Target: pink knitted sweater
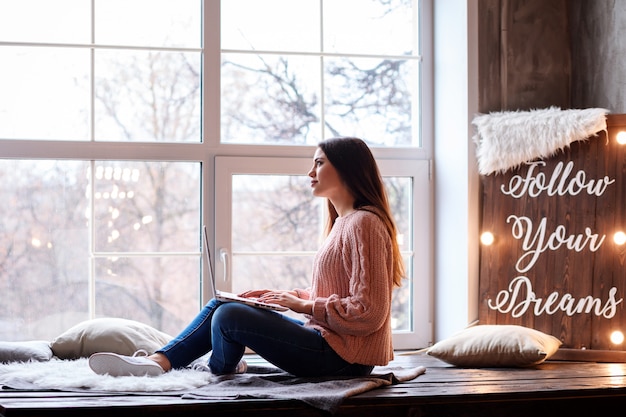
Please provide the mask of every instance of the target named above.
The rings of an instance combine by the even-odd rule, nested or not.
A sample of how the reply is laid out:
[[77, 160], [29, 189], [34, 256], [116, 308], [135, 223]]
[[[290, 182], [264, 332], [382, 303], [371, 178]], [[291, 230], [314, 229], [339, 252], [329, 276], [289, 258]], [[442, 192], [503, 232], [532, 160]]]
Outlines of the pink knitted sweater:
[[374, 213], [363, 210], [358, 210], [346, 216], [337, 218], [331, 232], [316, 255], [313, 268], [312, 287], [307, 290], [300, 290], [300, 296], [314, 301], [313, 313], [306, 325], [316, 328], [338, 355], [348, 362], [366, 365], [386, 365], [393, 357], [391, 325], [391, 299], [393, 287], [393, 263], [390, 237], [381, 219]]

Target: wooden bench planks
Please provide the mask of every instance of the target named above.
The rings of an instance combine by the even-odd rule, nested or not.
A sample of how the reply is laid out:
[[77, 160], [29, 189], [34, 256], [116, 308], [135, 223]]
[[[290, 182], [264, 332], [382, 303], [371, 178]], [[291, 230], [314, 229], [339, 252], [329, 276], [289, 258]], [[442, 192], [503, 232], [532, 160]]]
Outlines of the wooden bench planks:
[[[369, 417], [394, 416], [518, 416], [564, 415], [573, 416], [605, 409], [609, 405], [626, 404], [626, 364], [619, 363], [566, 362], [552, 361], [531, 368], [499, 369], [481, 369], [457, 368], [423, 354], [397, 356], [392, 365], [403, 366], [426, 366], [426, 373], [409, 382], [374, 390], [346, 399], [336, 415]], [[323, 416], [327, 414], [297, 401], [253, 400], [243, 399], [223, 401], [191, 400], [161, 394], [127, 395], [90, 393], [0, 391], [0, 415], [7, 417], [26, 416], [45, 417], [68, 416], [125, 416], [218, 415], [233, 416], [252, 411], [256, 416]]]

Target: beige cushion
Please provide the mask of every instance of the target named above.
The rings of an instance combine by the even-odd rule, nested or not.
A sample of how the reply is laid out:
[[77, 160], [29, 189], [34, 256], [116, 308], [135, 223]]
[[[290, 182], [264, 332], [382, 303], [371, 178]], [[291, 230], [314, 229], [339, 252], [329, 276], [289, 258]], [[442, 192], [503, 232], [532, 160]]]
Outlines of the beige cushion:
[[464, 367], [514, 367], [536, 365], [551, 357], [558, 349], [562, 343], [557, 338], [533, 329], [515, 325], [477, 325], [463, 330], [452, 336], [435, 344], [425, 351], [430, 355], [438, 358], [453, 365]]
[[62, 359], [76, 359], [82, 357], [87, 357], [96, 352], [112, 352], [124, 355], [131, 355], [141, 349], [146, 350], [150, 355], [173, 339], [168, 335], [148, 325], [135, 321], [117, 318], [100, 318], [82, 322], [67, 330], [52, 341], [51, 348], [55, 356]]

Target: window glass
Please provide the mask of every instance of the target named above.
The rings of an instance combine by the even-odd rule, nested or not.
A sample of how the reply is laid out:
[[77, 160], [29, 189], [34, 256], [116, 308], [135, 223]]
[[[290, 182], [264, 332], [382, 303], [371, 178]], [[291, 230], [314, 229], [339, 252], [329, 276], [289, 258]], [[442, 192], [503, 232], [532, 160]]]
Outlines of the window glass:
[[312, 196], [309, 184], [301, 175], [239, 175], [232, 176], [232, 258], [233, 291], [238, 292], [259, 288], [305, 288], [310, 285], [313, 257], [318, 246], [323, 223], [321, 217], [321, 200]]
[[250, 51], [271, 51], [314, 52], [319, 50], [320, 44], [320, 0], [227, 0], [221, 2], [221, 44], [223, 49], [230, 49]]
[[14, 47], [0, 46], [0, 73], [0, 137], [5, 139], [82, 140], [88, 137], [89, 129], [89, 50], [70, 48]]
[[[413, 178], [400, 176], [385, 176], [383, 179], [398, 231], [397, 240], [404, 257], [406, 272], [406, 277], [401, 287], [394, 290], [392, 301], [392, 330], [397, 331], [413, 331], [413, 314], [412, 306], [413, 302], [413, 287], [412, 282], [414, 278], [413, 269], [413, 238], [414, 234], [412, 217], [415, 213], [413, 202]], [[425, 237], [420, 234], [420, 238]]]
[[415, 8], [417, 3], [412, 0], [328, 0], [323, 2], [324, 22], [324, 52], [346, 53], [397, 55], [410, 55], [418, 52], [416, 46], [418, 42], [415, 20], [417, 12]]
[[0, 5], [0, 40], [13, 42], [84, 43], [90, 42], [91, 2], [83, 0], [1, 0]]
[[196, 237], [200, 216], [200, 165], [196, 163], [109, 161], [98, 161], [95, 165], [93, 188], [93, 203], [95, 231], [95, 240], [94, 244], [96, 252], [191, 252], [199, 250]]
[[230, 143], [279, 144], [288, 145], [312, 145], [318, 142], [322, 136], [320, 114], [319, 92], [321, 88], [319, 58], [305, 56], [291, 56], [222, 54], [222, 136]]
[[95, 0], [95, 42], [99, 44], [112, 45], [124, 45], [166, 47], [201, 47], [201, 0]]
[[[93, 21], [90, 1], [27, 1], [0, 1], [0, 62], [11, 63], [0, 67], [0, 138], [13, 139], [80, 141], [201, 142], [201, 56], [202, 0], [142, 0], [124, 1], [116, 0], [94, 1]], [[95, 40], [90, 39], [93, 29]]]
[[409, 147], [414, 145], [418, 107], [418, 70], [416, 62], [395, 59], [351, 58], [333, 58], [325, 60], [325, 115], [324, 124], [326, 137], [341, 136], [355, 136], [366, 139], [369, 144], [374, 146]]
[[200, 198], [200, 163], [103, 161], [30, 160], [0, 160], [0, 178], [4, 185], [0, 190], [0, 231], [0, 248], [0, 291], [3, 301], [0, 317], [1, 340], [51, 339], [79, 321], [89, 319], [92, 315], [123, 317], [144, 322], [166, 331], [175, 332], [196, 314], [200, 300], [200, 254], [199, 250]]
[[97, 317], [121, 317], [142, 322], [172, 335], [178, 334], [196, 315], [200, 306], [200, 262], [198, 256], [169, 256], [153, 257], [147, 256], [137, 257], [119, 256], [96, 257], [95, 262], [95, 313]]
[[158, 142], [201, 142], [201, 110], [200, 53], [192, 52], [97, 50], [95, 57], [95, 140]]
[[89, 163], [73, 161], [20, 161], [0, 160], [1, 199], [0, 210], [0, 265], [0, 293], [2, 297], [2, 308], [0, 312], [0, 324], [1, 340], [20, 340], [45, 339], [51, 332], [61, 330], [57, 325], [75, 314], [87, 318], [89, 271], [89, 236], [85, 213], [88, 206], [86, 191], [88, 184], [85, 174]]
[[391, 147], [421, 147], [419, 124], [419, 97], [420, 61], [418, 46], [418, 3], [411, 0], [362, 0], [270, 1], [239, 0], [222, 2], [221, 19], [222, 45], [221, 104], [221, 142], [228, 143], [311, 145], [326, 137], [358, 135], [371, 145]]

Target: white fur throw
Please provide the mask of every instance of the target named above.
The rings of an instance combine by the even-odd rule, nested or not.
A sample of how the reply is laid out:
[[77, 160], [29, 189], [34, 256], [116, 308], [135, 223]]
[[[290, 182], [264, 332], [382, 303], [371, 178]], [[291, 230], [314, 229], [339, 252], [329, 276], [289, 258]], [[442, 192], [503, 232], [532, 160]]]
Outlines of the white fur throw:
[[477, 133], [474, 138], [477, 148], [478, 167], [480, 175], [488, 175], [495, 172], [503, 173], [520, 165], [537, 159], [550, 157], [568, 146], [575, 141], [585, 140], [600, 131], [606, 130], [606, 116], [608, 110], [600, 108], [562, 110], [556, 106], [551, 108], [526, 111], [509, 111], [497, 112], [476, 116], [472, 123], [476, 127]]
[[209, 372], [203, 372], [185, 368], [168, 372], [158, 377], [115, 377], [95, 374], [89, 367], [87, 358], [82, 358], [75, 360], [61, 360], [54, 358], [47, 362], [14, 362], [6, 364], [0, 364], [0, 387], [7, 387], [15, 389], [34, 390], [49, 389], [65, 391], [90, 390], [108, 392], [180, 392], [199, 388], [211, 383], [216, 378]]

